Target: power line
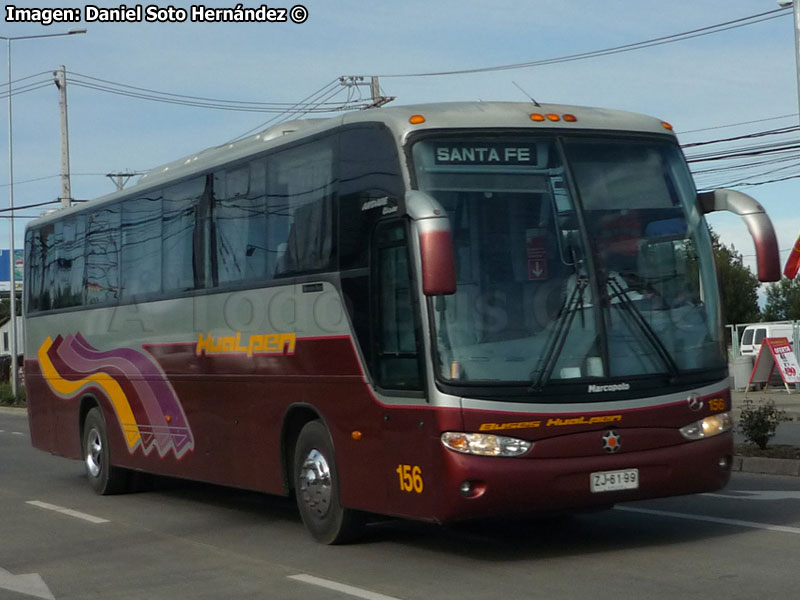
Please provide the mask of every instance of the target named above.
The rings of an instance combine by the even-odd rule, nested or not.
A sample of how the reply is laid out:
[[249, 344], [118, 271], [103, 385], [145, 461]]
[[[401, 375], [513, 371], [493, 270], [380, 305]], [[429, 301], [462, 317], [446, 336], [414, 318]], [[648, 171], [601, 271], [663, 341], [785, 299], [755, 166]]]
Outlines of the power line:
[[378, 76], [383, 78], [422, 77], [469, 74], [527, 68], [574, 61], [622, 53], [686, 40], [722, 32], [763, 22], [791, 14], [791, 7], [772, 10], [737, 19], [684, 32], [604, 49], [551, 58], [525, 62], [485, 67], [445, 71], [395, 74], [383, 74]]
[[791, 180], [796, 179], [800, 179], [800, 174], [789, 176], [758, 182], [743, 182], [736, 185], [744, 187], [754, 187], [769, 184], [782, 182]]
[[771, 121], [789, 118], [797, 118], [798, 114], [796, 113], [791, 114], [776, 116], [753, 120], [734, 123], [689, 130], [675, 132], [679, 135], [683, 135], [688, 134], [734, 127]]
[[279, 122], [282, 118], [289, 118], [294, 115], [304, 106], [308, 104], [312, 105], [319, 100], [327, 100], [331, 91], [341, 91], [336, 87], [340, 84], [338, 79], [333, 80], [311, 94], [307, 96], [294, 105], [288, 108], [274, 117], [234, 138], [226, 143], [232, 143], [268, 126], [274, 122]]
[[[211, 109], [268, 113], [282, 113], [287, 110], [300, 108], [302, 103], [292, 102], [268, 102], [220, 99], [161, 91], [131, 85], [73, 72], [70, 76], [69, 83], [77, 87], [82, 87], [108, 93], [145, 100]], [[52, 84], [49, 72], [43, 72], [12, 81], [10, 87], [8, 83], [1, 85], [0, 99], [41, 89]], [[358, 107], [352, 105], [353, 101], [349, 99], [343, 102], [315, 102], [304, 107], [306, 112], [328, 112]], [[23, 85], [18, 84], [33, 79], [35, 80]]]
[[14, 215], [6, 214], [0, 214], [0, 219], [26, 219], [31, 220], [40, 218], [43, 214], [31, 215], [20, 215], [15, 213]]
[[8, 208], [0, 209], [0, 213], [12, 212], [13, 211], [15, 212], [19, 210], [44, 206], [57, 203], [61, 201], [57, 199], [55, 200], [38, 203], [25, 205], [16, 206], [12, 208]]
[[18, 79], [12, 80], [9, 85], [9, 82], [4, 83], [0, 83], [0, 89], [4, 88], [8, 88], [8, 87], [23, 81], [37, 77], [45, 76], [49, 77], [51, 73], [48, 71], [44, 71]]
[[[682, 144], [683, 150], [689, 150], [686, 157], [699, 188], [707, 189], [722, 187], [745, 186], [757, 186], [800, 178], [800, 159], [797, 154], [800, 149], [796, 135], [800, 128], [796, 126], [783, 127], [750, 132], [741, 135], [724, 137]], [[697, 165], [716, 165], [698, 169]], [[772, 119], [759, 119], [754, 122], [761, 122]]]
[[273, 102], [262, 102], [221, 99], [166, 92], [124, 84], [74, 72], [70, 72], [71, 81], [78, 77], [121, 88], [125, 88], [139, 92], [161, 96], [167, 96], [185, 100], [214, 103], [214, 104], [245, 105], [274, 108], [275, 107], [293, 107], [298, 103], [290, 102], [281, 103]]
[[761, 131], [726, 138], [690, 143], [682, 144], [682, 147], [686, 148], [690, 148], [728, 142], [767, 136], [774, 135], [780, 135], [795, 132], [800, 130], [800, 126], [790, 126], [783, 128]]
[[0, 99], [6, 99], [10, 96], [15, 96], [45, 88], [51, 85], [52, 81], [42, 81], [33, 83], [17, 88], [10, 93], [8, 92], [0, 93]]
[[794, 163], [788, 167], [781, 167], [781, 169], [788, 168], [795, 165], [800, 166], [800, 158], [792, 152], [789, 156], [776, 158], [771, 156], [765, 157], [756, 157], [753, 161], [743, 162], [737, 161], [735, 164], [694, 170], [693, 173], [696, 176], [706, 176], [711, 174], [741, 171], [750, 168], [755, 168], [790, 162]]
[[[59, 178], [62, 176], [59, 174], [52, 175], [29, 179], [28, 180], [14, 181], [15, 186], [24, 184], [37, 182], [46, 180], [51, 179]], [[102, 173], [71, 173], [71, 176], [75, 177], [84, 176], [106, 176]], [[9, 184], [0, 184], [0, 187], [9, 187]]]
[[[126, 91], [106, 86], [86, 83], [72, 78], [69, 82], [71, 85], [138, 99], [192, 107], [241, 112], [268, 113], [275, 113], [282, 114], [291, 106], [296, 105], [253, 106], [215, 103], [211, 102], [182, 100], [166, 97]], [[316, 104], [305, 107], [305, 112], [328, 112], [337, 111], [354, 107], [345, 103], [329, 104]]]
[[284, 103], [247, 101], [220, 99], [165, 92], [118, 83], [77, 73], [71, 73], [69, 83], [76, 86], [128, 97], [171, 104], [211, 109], [245, 112], [268, 113], [282, 114], [288, 111], [302, 108], [304, 113], [313, 112], [329, 112], [357, 108], [352, 101], [336, 102], [321, 101]]

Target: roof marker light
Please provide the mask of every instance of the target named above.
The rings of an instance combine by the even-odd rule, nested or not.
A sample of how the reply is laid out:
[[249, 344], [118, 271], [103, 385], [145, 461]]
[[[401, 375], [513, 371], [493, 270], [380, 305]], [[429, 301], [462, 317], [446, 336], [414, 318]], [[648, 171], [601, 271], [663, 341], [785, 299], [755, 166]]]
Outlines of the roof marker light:
[[551, 113], [548, 113], [546, 116], [548, 120], [555, 122], [560, 121], [561, 117], [559, 115]]
[[536, 113], [532, 113], [531, 115], [530, 113], [530, 119], [533, 121], [540, 122], [545, 121], [545, 117], [541, 114]]
[[661, 124], [664, 129], [671, 131], [675, 130], [674, 129], [672, 125], [670, 123], [662, 121]]
[[426, 122], [426, 120], [424, 116], [419, 114], [414, 114], [416, 115], [412, 115], [409, 119], [409, 123], [414, 125], [421, 124]]
[[569, 122], [577, 122], [577, 120], [578, 120], [576, 116], [571, 114], [564, 114], [563, 117], [564, 121]]

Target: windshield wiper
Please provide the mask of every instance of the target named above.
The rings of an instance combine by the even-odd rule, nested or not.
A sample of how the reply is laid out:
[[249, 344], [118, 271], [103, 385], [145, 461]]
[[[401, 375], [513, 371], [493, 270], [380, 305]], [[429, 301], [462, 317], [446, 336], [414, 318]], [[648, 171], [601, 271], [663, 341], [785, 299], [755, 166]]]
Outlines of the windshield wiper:
[[673, 379], [677, 379], [679, 373], [679, 369], [669, 351], [650, 324], [641, 312], [636, 306], [625, 288], [615, 276], [609, 276], [607, 279], [607, 286], [612, 292], [614, 297], [618, 297], [620, 301], [620, 305], [628, 312], [634, 322], [644, 334], [645, 337], [654, 349], [666, 367], [669, 373]]
[[532, 378], [538, 371], [538, 376], [529, 388], [528, 392], [539, 392], [549, 380], [556, 365], [562, 351], [575, 316], [579, 309], [583, 309], [583, 298], [585, 290], [588, 285], [588, 279], [584, 276], [577, 276], [575, 286], [567, 301], [563, 306], [540, 359], [540, 364], [534, 372]]

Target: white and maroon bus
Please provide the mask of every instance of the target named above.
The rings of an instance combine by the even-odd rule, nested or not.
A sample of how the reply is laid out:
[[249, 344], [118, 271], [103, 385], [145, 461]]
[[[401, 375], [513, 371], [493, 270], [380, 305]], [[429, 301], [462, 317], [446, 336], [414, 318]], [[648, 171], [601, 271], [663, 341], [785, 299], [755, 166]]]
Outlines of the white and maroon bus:
[[704, 212], [730, 210], [743, 216], [756, 243], [761, 280], [780, 278], [775, 232], [759, 204], [743, 194], [725, 189], [698, 196], [671, 126], [645, 116], [592, 108], [514, 103], [451, 103], [377, 109], [283, 124], [240, 142], [215, 148], [153, 170], [131, 188], [36, 220], [26, 228], [25, 371], [33, 445], [44, 450], [84, 461], [91, 485], [102, 495], [124, 491], [136, 470], [294, 496], [313, 537], [328, 544], [352, 539], [368, 512], [441, 522], [493, 516], [519, 516], [604, 507], [631, 500], [716, 490], [728, 482], [732, 454], [731, 403], [716, 276]]

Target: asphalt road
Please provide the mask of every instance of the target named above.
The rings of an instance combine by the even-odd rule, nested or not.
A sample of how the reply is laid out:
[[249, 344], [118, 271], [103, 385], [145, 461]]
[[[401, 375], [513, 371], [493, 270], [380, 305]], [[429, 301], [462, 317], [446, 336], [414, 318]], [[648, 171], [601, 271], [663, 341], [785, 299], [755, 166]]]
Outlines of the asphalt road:
[[85, 482], [81, 463], [44, 454], [30, 447], [25, 413], [0, 409], [0, 600], [35, 598], [82, 599], [227, 599], [231, 598], [412, 600], [421, 599], [541, 598], [546, 599], [739, 599], [796, 597], [800, 576], [800, 479], [736, 474], [727, 490], [719, 494], [642, 502], [599, 513], [527, 523], [491, 523], [447, 528], [399, 520], [374, 524], [362, 544], [329, 548], [315, 543], [304, 531], [291, 501], [231, 489], [174, 481], [161, 481], [152, 491], [112, 497], [97, 497]]

